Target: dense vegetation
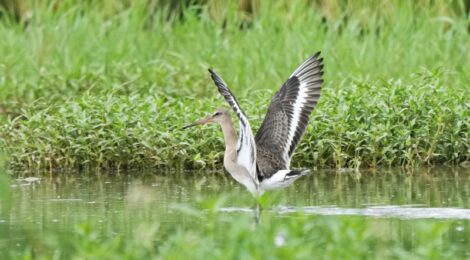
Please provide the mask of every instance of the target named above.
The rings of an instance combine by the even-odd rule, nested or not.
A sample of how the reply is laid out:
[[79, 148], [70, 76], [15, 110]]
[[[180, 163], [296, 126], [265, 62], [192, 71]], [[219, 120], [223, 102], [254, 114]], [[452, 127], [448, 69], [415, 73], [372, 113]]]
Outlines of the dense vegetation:
[[214, 126], [187, 132], [180, 131], [178, 127], [210, 112], [224, 103], [206, 73], [208, 67], [216, 68], [239, 98], [256, 129], [274, 92], [303, 59], [321, 49], [325, 64], [325, 84], [321, 101], [314, 113], [307, 133], [294, 158], [294, 165], [328, 167], [374, 167], [378, 165], [456, 164], [468, 161], [470, 156], [470, 69], [470, 25], [466, 1], [424, 1], [381, 1], [321, 1], [314, 3], [307, 1], [260, 3], [253, 13], [239, 12], [235, 2], [224, 7], [210, 1], [203, 5], [189, 5], [176, 11], [145, 1], [131, 3], [111, 1], [79, 3], [73, 1], [45, 2], [32, 6], [27, 22], [3, 15], [0, 19], [0, 142], [7, 155], [10, 168], [48, 170], [87, 168], [120, 168], [175, 167], [194, 168], [219, 165], [223, 151], [221, 134]]
[[[354, 207], [367, 208], [375, 205], [425, 207], [439, 211], [441, 207], [468, 209], [470, 189], [466, 172], [448, 168], [436, 172], [416, 171], [416, 165], [469, 164], [470, 157], [470, 0], [369, 1], [327, 0], [270, 1], [248, 0], [233, 1], [199, 0], [8, 1], [0, 0], [0, 259], [129, 259], [166, 258], [287, 259], [291, 258], [360, 259], [368, 258], [389, 259], [468, 259], [469, 221], [462, 219], [399, 219], [394, 217], [324, 216], [302, 213], [280, 214], [274, 205]], [[173, 169], [216, 169], [222, 173], [223, 142], [217, 126], [207, 126], [183, 132], [180, 127], [225, 105], [207, 74], [207, 67], [215, 68], [228, 83], [248, 115], [256, 132], [274, 93], [293, 70], [307, 57], [318, 50], [322, 50], [325, 66], [325, 83], [320, 102], [314, 112], [306, 134], [293, 159], [293, 167], [374, 168], [378, 166], [400, 166], [414, 170], [402, 172], [373, 169], [369, 171], [318, 171], [289, 189], [270, 193], [259, 199], [264, 208], [259, 224], [255, 223], [251, 212], [221, 212], [221, 208], [241, 206], [246, 211], [253, 201], [240, 185], [220, 188], [232, 180], [222, 174], [192, 178]], [[62, 171], [70, 173], [48, 178], [28, 180], [6, 174], [6, 169], [40, 173]], [[128, 174], [98, 174], [102, 170], [130, 170]], [[161, 174], [148, 174], [150, 181], [128, 179], [157, 171]], [[172, 168], [167, 175], [156, 168]], [[92, 183], [98, 190], [85, 189]]]

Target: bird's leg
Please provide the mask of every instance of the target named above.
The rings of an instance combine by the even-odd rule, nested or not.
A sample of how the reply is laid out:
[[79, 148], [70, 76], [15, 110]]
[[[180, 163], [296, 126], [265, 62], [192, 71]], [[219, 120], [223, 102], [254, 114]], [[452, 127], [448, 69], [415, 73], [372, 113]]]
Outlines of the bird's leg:
[[257, 201], [255, 211], [255, 220], [256, 224], [259, 224], [260, 222], [261, 212], [262, 208], [261, 206]]
[[255, 225], [259, 224], [260, 223], [260, 219], [261, 215], [262, 207], [260, 203], [256, 198], [255, 201], [255, 205], [253, 207], [254, 211], [254, 215]]

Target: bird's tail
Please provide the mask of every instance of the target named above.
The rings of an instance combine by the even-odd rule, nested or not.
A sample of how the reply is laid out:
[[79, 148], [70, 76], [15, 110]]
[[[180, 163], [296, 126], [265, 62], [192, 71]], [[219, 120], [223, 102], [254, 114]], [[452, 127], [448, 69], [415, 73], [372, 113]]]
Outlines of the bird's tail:
[[293, 178], [297, 178], [301, 176], [308, 175], [306, 174], [310, 173], [310, 169], [302, 168], [300, 169], [294, 169], [287, 173], [285, 177], [286, 179]]
[[269, 178], [263, 180], [260, 184], [260, 189], [265, 191], [280, 188], [284, 188], [290, 185], [296, 180], [302, 176], [307, 175], [310, 171], [307, 169], [294, 169], [290, 170], [281, 170], [277, 172]]

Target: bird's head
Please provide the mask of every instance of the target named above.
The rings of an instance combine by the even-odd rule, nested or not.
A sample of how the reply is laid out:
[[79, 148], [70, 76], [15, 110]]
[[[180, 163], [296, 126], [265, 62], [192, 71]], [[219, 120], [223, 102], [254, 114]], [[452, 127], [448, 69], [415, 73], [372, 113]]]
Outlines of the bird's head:
[[218, 123], [220, 124], [226, 121], [226, 120], [230, 120], [230, 116], [229, 112], [225, 109], [223, 108], [219, 108], [211, 115], [207, 117], [198, 120], [191, 124], [185, 126], [181, 129], [186, 129], [194, 126], [206, 124], [211, 123]]

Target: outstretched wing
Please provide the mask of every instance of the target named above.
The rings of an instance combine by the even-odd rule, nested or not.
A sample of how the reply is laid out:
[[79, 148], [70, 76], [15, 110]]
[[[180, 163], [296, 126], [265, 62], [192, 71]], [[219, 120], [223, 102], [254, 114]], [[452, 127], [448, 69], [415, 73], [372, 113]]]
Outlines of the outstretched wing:
[[230, 105], [237, 116], [239, 120], [239, 137], [237, 145], [237, 163], [245, 167], [248, 171], [253, 179], [254, 183], [258, 183], [256, 173], [256, 152], [255, 143], [251, 127], [247, 118], [244, 112], [239, 105], [235, 97], [232, 93], [228, 88], [227, 85], [219, 75], [213, 70], [209, 69], [210, 74], [218, 89], [220, 93]]
[[323, 69], [322, 58], [319, 58], [320, 52], [319, 52], [309, 58], [298, 68], [294, 72], [275, 95], [268, 109], [264, 120], [255, 138], [257, 147], [257, 160], [258, 174], [260, 178], [268, 178], [279, 170], [289, 169], [290, 159], [308, 124], [310, 115], [318, 101], [320, 97], [321, 88], [323, 81], [322, 77], [323, 73]]

